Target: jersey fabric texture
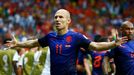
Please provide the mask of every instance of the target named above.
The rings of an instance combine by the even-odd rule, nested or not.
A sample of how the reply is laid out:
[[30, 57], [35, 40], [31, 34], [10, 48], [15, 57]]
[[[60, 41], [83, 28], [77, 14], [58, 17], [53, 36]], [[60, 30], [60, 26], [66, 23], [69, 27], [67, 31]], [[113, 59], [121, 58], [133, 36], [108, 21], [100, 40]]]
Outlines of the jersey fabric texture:
[[133, 72], [134, 68], [134, 41], [130, 41], [126, 43], [121, 46], [115, 48], [110, 51], [112, 52], [109, 52], [105, 55], [111, 58], [114, 58], [114, 60], [116, 67], [116, 75], [134, 75], [134, 70]]
[[89, 45], [91, 41], [86, 38], [86, 37], [79, 33], [71, 31], [68, 31], [66, 34], [62, 35], [57, 35], [56, 32], [53, 32], [47, 35], [42, 38], [38, 39], [39, 44], [43, 47], [49, 46], [50, 50], [51, 68], [51, 75], [75, 75], [77, 74], [76, 69], [76, 59], [78, 52], [78, 51], [80, 48], [81, 47], [88, 48]]

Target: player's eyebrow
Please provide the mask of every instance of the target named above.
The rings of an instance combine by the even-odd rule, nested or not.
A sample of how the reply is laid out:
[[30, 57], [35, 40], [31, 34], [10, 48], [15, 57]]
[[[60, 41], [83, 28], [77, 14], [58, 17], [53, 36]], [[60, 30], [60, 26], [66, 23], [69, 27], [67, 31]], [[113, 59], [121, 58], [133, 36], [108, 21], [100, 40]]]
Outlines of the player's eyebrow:
[[59, 17], [59, 18], [63, 18], [63, 16], [58, 16], [58, 15], [54, 17], [55, 19]]

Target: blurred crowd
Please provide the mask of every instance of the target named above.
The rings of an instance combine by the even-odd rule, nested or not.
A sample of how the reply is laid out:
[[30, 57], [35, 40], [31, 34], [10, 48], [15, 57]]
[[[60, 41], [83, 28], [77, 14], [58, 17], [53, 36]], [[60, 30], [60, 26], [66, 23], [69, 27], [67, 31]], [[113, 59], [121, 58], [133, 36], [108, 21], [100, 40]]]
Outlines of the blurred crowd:
[[54, 17], [53, 17], [56, 10], [60, 8], [64, 8], [70, 11], [71, 15], [72, 21], [70, 25], [70, 30], [76, 31], [84, 34], [89, 37], [87, 38], [93, 39], [96, 34], [98, 34], [104, 36], [109, 36], [116, 30], [114, 29], [119, 27], [124, 20], [131, 19], [134, 15], [134, 11], [133, 9], [134, 5], [134, 1], [132, 0], [0, 0], [0, 46], [7, 42], [6, 41], [11, 39], [11, 34], [16, 35], [17, 39], [21, 41], [28, 39], [26, 38], [30, 39], [31, 37], [35, 37], [35, 38], [43, 36], [50, 32], [54, 30], [52, 26], [53, 25], [54, 25], [53, 21]]

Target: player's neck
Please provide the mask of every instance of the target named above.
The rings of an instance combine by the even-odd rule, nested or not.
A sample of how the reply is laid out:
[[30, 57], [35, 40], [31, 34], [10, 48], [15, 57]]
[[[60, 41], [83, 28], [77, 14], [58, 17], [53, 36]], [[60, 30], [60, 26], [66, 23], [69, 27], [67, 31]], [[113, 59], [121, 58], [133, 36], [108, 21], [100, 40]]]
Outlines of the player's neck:
[[61, 29], [63, 30], [59, 30], [57, 31], [58, 35], [63, 35], [67, 33], [68, 31], [68, 29]]

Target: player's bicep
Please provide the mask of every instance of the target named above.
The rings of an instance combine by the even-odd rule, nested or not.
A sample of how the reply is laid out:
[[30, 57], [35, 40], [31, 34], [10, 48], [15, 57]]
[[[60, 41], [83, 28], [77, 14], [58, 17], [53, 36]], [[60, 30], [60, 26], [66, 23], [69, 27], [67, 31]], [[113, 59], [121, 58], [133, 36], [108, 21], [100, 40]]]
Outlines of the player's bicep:
[[31, 47], [29, 48], [39, 46], [38, 39], [33, 39], [35, 40], [29, 40], [25, 42], [19, 43], [19, 45], [23, 47], [23, 46], [26, 47]]
[[96, 50], [97, 48], [97, 44], [95, 42], [91, 42], [90, 44], [89, 42], [89, 46], [88, 49], [91, 50]]
[[33, 45], [36, 46], [40, 46], [39, 41], [38, 43], [38, 39], [34, 39], [36, 40], [33, 40]]

